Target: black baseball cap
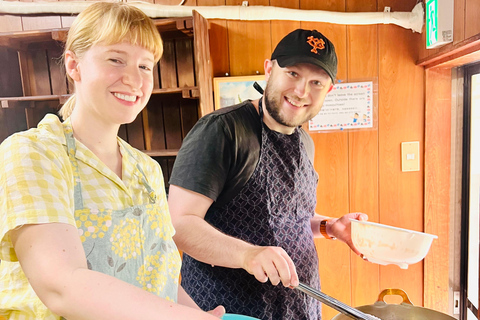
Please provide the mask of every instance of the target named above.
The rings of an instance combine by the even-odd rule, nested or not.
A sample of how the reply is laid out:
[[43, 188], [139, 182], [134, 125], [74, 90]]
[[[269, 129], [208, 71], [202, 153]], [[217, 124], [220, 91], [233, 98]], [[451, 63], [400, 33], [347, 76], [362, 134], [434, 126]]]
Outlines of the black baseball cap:
[[271, 56], [271, 60], [276, 60], [281, 68], [294, 65], [300, 63], [310, 63], [320, 67], [326, 71], [334, 83], [337, 72], [337, 57], [333, 43], [316, 30], [297, 29], [287, 35], [279, 42]]

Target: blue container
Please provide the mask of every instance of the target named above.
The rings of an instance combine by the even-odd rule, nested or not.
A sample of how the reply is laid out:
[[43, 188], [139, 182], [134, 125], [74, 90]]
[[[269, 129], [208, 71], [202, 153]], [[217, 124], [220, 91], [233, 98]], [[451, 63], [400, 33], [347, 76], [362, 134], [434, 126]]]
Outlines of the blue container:
[[260, 320], [260, 319], [248, 316], [236, 314], [230, 314], [226, 313], [222, 318], [222, 320]]

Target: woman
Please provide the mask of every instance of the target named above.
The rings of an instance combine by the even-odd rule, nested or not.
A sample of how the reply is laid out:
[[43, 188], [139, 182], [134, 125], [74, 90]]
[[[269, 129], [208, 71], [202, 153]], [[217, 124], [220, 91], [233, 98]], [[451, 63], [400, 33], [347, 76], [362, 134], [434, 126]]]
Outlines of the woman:
[[132, 122], [147, 103], [153, 88], [153, 68], [160, 58], [163, 50], [161, 38], [151, 20], [140, 10], [122, 3], [95, 3], [81, 13], [70, 28], [64, 54], [67, 76], [75, 85], [75, 93], [60, 110], [64, 123], [54, 115], [47, 115], [36, 128], [13, 135], [0, 145], [0, 314], [10, 319], [143, 319], [213, 319], [224, 314], [224, 307], [218, 307], [209, 314], [201, 311], [178, 285], [180, 258], [172, 238], [174, 231], [170, 220], [161, 170], [156, 162], [117, 137], [120, 125]]

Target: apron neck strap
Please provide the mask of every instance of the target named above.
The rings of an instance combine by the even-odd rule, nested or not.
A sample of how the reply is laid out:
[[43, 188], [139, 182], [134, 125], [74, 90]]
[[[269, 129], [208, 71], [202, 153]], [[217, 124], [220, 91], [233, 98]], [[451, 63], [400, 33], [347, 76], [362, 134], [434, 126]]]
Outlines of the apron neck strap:
[[259, 100], [259, 104], [258, 102], [259, 108], [259, 113], [261, 121], [263, 120], [263, 116], [264, 114], [263, 109], [263, 105], [262, 100], [263, 102], [263, 95]]

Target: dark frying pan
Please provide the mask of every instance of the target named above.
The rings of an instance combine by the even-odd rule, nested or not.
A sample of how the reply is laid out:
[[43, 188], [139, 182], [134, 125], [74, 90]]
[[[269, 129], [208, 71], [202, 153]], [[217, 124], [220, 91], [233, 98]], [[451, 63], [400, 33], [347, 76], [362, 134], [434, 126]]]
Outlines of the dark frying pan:
[[[401, 320], [405, 319], [414, 320], [455, 320], [455, 318], [443, 313], [430, 309], [422, 307], [414, 306], [404, 291], [400, 289], [385, 289], [379, 294], [378, 299], [374, 304], [370, 305], [360, 306], [355, 309], [375, 316], [383, 320]], [[387, 304], [384, 300], [385, 295], [398, 295], [402, 297], [403, 302], [399, 304]], [[331, 320], [349, 320], [349, 318], [342, 314], [338, 314]]]

